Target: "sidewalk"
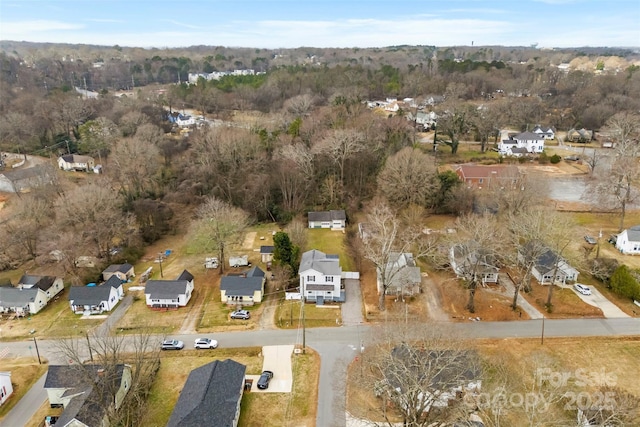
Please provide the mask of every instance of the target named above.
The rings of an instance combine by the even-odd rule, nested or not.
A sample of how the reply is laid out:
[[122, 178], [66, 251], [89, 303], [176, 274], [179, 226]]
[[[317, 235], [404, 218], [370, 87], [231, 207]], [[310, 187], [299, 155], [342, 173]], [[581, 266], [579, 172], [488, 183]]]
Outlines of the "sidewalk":
[[[541, 319], [545, 316], [536, 308], [532, 305], [520, 294], [517, 301], [519, 307], [529, 315], [530, 319]], [[504, 288], [504, 292], [497, 292], [503, 295], [510, 297], [512, 300], [515, 290], [515, 286], [509, 277], [509, 276], [502, 274], [500, 276], [500, 283]]]

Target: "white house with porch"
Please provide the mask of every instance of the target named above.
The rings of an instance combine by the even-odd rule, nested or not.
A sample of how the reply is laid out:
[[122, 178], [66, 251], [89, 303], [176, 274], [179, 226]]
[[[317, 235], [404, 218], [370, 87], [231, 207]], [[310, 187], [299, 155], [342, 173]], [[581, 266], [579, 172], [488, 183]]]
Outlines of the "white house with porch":
[[194, 288], [194, 276], [185, 269], [176, 280], [149, 280], [145, 286], [145, 296], [147, 306], [153, 309], [176, 309], [187, 305], [192, 295]]
[[300, 292], [304, 299], [320, 303], [324, 301], [344, 301], [344, 295], [341, 289], [342, 268], [339, 263], [339, 257], [336, 255], [329, 255], [317, 250], [313, 250], [303, 253], [299, 269], [300, 287]]
[[527, 153], [534, 154], [542, 153], [544, 149], [544, 144], [545, 138], [539, 134], [531, 132], [525, 132], [510, 136], [498, 143], [498, 153], [504, 156], [514, 156], [522, 155], [525, 148]]
[[[527, 262], [535, 257], [535, 261], [532, 270], [532, 274], [538, 281], [541, 285], [557, 283], [576, 282], [579, 273], [578, 270], [568, 264], [566, 260], [560, 257], [553, 251], [550, 248], [543, 252], [536, 252], [533, 248], [533, 243], [530, 242], [517, 254], [521, 262]], [[535, 256], [526, 255], [535, 253], [541, 253], [541, 255]]]

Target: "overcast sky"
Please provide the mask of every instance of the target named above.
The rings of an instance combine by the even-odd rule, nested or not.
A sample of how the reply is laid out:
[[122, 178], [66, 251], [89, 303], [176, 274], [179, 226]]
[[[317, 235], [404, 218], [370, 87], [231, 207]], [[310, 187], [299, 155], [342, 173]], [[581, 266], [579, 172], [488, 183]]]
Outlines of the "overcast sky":
[[433, 45], [437, 46], [482, 45], [528, 46], [537, 43], [539, 47], [578, 47], [587, 46], [640, 47], [640, 0], [322, 0], [198, 0], [0, 0], [0, 40], [69, 43], [147, 47], [182, 47], [194, 45], [269, 48], [324, 47], [379, 47], [395, 45]]

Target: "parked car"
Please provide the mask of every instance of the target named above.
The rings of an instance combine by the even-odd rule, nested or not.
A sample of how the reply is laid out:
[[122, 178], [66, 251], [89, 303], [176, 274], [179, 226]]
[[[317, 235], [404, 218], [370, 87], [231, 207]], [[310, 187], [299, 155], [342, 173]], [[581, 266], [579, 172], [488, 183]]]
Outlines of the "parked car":
[[597, 241], [594, 237], [588, 236], [584, 236], [585, 241], [588, 243], [593, 245], [597, 243]]
[[162, 343], [161, 349], [164, 350], [180, 350], [184, 348], [184, 344], [182, 341], [176, 340], [164, 340]]
[[230, 316], [232, 320], [233, 319], [241, 319], [245, 320], [250, 318], [250, 313], [246, 310], [235, 310], [237, 311], [233, 311]]
[[266, 389], [269, 387], [269, 383], [273, 376], [274, 375], [272, 371], [263, 371], [257, 383], [257, 387], [260, 389]]
[[208, 338], [199, 338], [195, 340], [194, 347], [196, 349], [213, 349], [217, 348], [218, 344], [217, 340], [215, 340]]
[[592, 293], [590, 288], [584, 285], [578, 283], [573, 286], [575, 290], [584, 295], [591, 295]]

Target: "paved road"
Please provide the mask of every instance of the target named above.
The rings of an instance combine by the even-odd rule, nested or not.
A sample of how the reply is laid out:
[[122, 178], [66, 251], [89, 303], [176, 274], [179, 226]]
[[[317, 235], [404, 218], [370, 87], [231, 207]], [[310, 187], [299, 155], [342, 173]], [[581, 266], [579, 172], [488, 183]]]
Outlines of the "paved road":
[[[335, 328], [320, 328], [308, 329], [306, 333], [307, 345], [317, 350], [321, 357], [320, 379], [317, 422], [317, 426], [344, 426], [344, 383], [347, 363], [360, 354], [360, 346], [365, 340], [365, 336], [375, 325], [360, 325]], [[551, 320], [547, 319], [509, 322], [436, 323], [444, 328], [451, 328], [454, 334], [471, 338], [529, 338], [541, 336], [543, 323], [545, 337], [590, 336], [625, 336], [640, 335], [640, 319], [632, 318], [616, 318], [614, 319], [573, 319]], [[195, 338], [201, 335], [215, 337], [222, 348], [286, 344], [297, 343], [297, 330], [258, 330], [256, 331], [228, 332], [215, 334], [177, 335], [172, 337], [185, 341], [186, 346], [191, 346]], [[0, 350], [9, 349], [9, 356], [31, 356], [29, 346], [33, 341], [18, 341], [0, 344]], [[54, 341], [43, 340], [38, 342], [42, 355], [55, 363], [61, 363], [55, 351]], [[38, 408], [47, 397], [43, 395], [39, 403], [34, 401], [29, 404], [33, 408]], [[1, 426], [15, 427], [6, 420]], [[159, 336], [158, 343], [163, 338]], [[14, 409], [8, 417], [14, 414]]]

